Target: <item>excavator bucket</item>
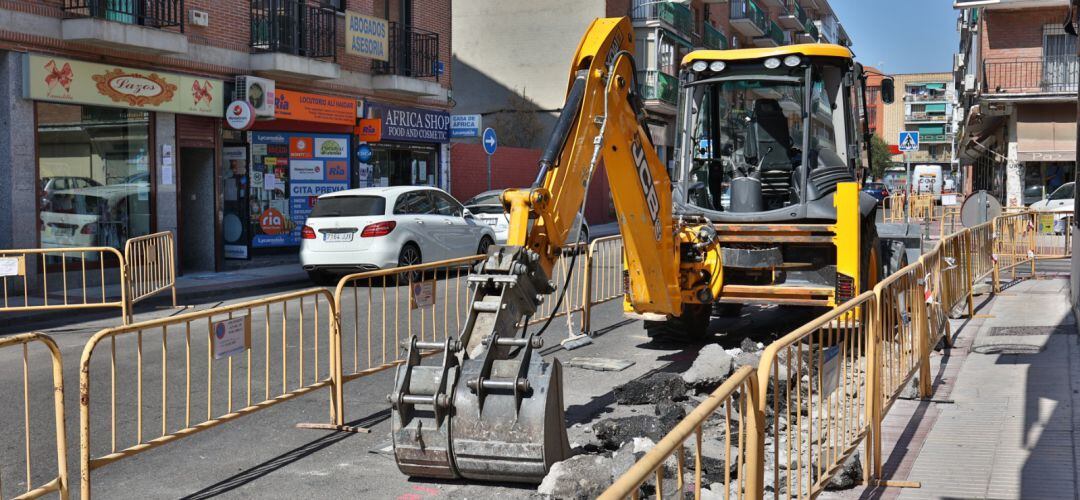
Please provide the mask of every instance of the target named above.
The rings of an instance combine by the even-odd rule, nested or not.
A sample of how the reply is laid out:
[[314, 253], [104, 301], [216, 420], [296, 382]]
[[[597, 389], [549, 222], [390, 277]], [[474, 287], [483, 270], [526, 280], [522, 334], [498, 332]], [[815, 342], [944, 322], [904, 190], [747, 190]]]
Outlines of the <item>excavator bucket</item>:
[[[493, 247], [478, 272], [468, 278], [472, 294], [470, 312], [460, 340], [448, 339], [444, 345], [410, 340], [406, 362], [398, 368], [394, 392], [390, 396], [395, 457], [401, 472], [413, 476], [539, 483], [555, 462], [565, 459], [569, 454], [562, 400], [561, 364], [544, 361], [537, 350], [544, 344], [539, 336], [527, 334], [523, 327], [545, 294], [554, 290], [533, 253], [519, 247]], [[438, 366], [422, 365], [419, 350], [443, 350], [443, 362]]]
[[[452, 445], [454, 458], [461, 476], [470, 479], [539, 483], [554, 463], [567, 457], [569, 452], [562, 398], [561, 366], [557, 360], [552, 363], [544, 362], [533, 349], [540, 347], [539, 337], [524, 339], [495, 339], [497, 346], [489, 348], [484, 359], [466, 360], [463, 364], [454, 401], [455, 411]], [[516, 356], [506, 355], [515, 349], [519, 351]]]

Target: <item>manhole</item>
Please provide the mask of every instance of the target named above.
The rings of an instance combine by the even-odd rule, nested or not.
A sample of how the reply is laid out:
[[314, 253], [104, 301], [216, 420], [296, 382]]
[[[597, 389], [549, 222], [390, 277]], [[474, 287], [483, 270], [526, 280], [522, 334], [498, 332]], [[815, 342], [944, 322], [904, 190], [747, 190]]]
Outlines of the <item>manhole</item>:
[[1070, 334], [1075, 332], [1075, 326], [1022, 326], [1018, 327], [992, 327], [989, 336], [1041, 336], [1061, 334]]

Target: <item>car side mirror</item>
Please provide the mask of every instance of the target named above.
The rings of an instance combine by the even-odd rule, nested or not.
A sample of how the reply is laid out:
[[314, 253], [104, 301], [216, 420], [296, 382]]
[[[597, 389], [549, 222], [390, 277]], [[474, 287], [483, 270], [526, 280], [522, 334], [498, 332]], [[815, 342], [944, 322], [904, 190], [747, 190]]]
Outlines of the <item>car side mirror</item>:
[[463, 211], [462, 216], [467, 219], [471, 219], [475, 217], [473, 213], [468, 209], [464, 207]]
[[881, 85], [881, 98], [884, 103], [891, 104], [895, 101], [895, 84], [894, 79], [890, 77], [882, 78]]

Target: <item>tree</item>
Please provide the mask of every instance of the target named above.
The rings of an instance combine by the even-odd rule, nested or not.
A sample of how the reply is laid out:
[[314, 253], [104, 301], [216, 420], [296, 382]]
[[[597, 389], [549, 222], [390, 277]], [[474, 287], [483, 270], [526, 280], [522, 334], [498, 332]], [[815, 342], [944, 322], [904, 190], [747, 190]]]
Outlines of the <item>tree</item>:
[[880, 180], [883, 178], [885, 171], [893, 166], [892, 155], [890, 148], [887, 142], [875, 133], [871, 138], [870, 143], [870, 157], [872, 165], [871, 175], [873, 179]]

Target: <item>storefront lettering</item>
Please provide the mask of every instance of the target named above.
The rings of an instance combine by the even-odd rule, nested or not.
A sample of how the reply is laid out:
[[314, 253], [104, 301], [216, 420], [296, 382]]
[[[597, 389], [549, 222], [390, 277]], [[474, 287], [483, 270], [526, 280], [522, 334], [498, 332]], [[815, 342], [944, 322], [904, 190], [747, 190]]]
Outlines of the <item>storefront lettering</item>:
[[339, 183], [331, 184], [307, 184], [293, 183], [291, 186], [291, 196], [296, 197], [317, 196], [338, 191], [347, 188], [347, 186]]
[[448, 142], [451, 117], [447, 112], [404, 108], [391, 108], [375, 104], [371, 106], [374, 111], [373, 115], [382, 120], [382, 139], [428, 142]]

